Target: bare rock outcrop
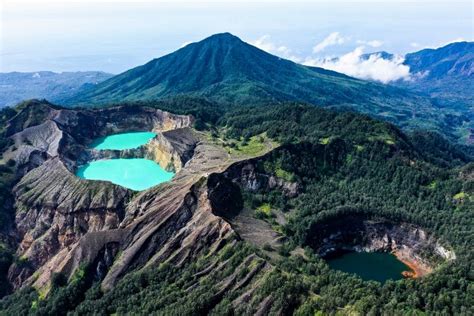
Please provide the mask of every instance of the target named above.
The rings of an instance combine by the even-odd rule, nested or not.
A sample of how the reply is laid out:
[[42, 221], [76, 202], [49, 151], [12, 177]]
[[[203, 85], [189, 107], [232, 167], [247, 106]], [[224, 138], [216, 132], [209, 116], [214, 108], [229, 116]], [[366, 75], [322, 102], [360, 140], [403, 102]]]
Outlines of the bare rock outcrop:
[[301, 191], [301, 184], [297, 182], [293, 182], [280, 178], [273, 174], [266, 172], [259, 167], [259, 161], [264, 160], [265, 156], [254, 159], [250, 159], [235, 163], [222, 174], [233, 182], [239, 184], [243, 189], [254, 192], [261, 190], [266, 191], [277, 189], [282, 191], [287, 196], [291, 198], [297, 196]]
[[[22, 164], [27, 165], [13, 191], [15, 199], [18, 247], [17, 254], [23, 261], [10, 267], [9, 278], [16, 288], [29, 285], [46, 292], [53, 273], [60, 273], [71, 277], [80, 266], [92, 265], [104, 289], [109, 289], [127, 273], [165, 262], [181, 265], [202, 255], [219, 251], [224, 245], [235, 240], [237, 236], [229, 223], [220, 215], [225, 205], [210, 197], [216, 192], [211, 176], [222, 172], [243, 158], [232, 158], [223, 148], [204, 141], [190, 126], [193, 118], [186, 116], [178, 116], [154, 109], [120, 108], [91, 111], [56, 109], [45, 110], [42, 122], [29, 119], [27, 107], [13, 125], [22, 128], [12, 128], [12, 138], [16, 141], [17, 149], [12, 152]], [[132, 157], [144, 157], [154, 159], [167, 168], [175, 170], [177, 174], [172, 181], [139, 193], [134, 194], [129, 190], [105, 181], [87, 181], [74, 176], [75, 168], [82, 162], [105, 157], [113, 158], [117, 154]], [[106, 151], [98, 153], [88, 149], [89, 142], [96, 137], [111, 133], [144, 129], [156, 131], [158, 135], [153, 141], [137, 149], [123, 152]], [[38, 153], [40, 158], [33, 160], [33, 153]]]
[[29, 263], [26, 267], [15, 265], [10, 269], [10, 277], [16, 287], [20, 286], [25, 280], [18, 279], [19, 276], [31, 275], [35, 269], [45, 264], [63, 250], [74, 244], [87, 232], [112, 229], [118, 226], [123, 215], [124, 204], [130, 195], [129, 190], [106, 182], [94, 182], [83, 180], [71, 174], [58, 157], [45, 162], [25, 175], [14, 188], [13, 192], [16, 200], [16, 215], [17, 237], [20, 242], [17, 253]]
[[167, 170], [174, 171], [176, 172], [181, 170], [187, 161], [189, 161], [193, 155], [198, 140], [190, 128], [183, 128], [162, 132], [164, 133], [158, 133], [154, 139], [146, 145], [146, 157], [159, 163], [161, 167]]

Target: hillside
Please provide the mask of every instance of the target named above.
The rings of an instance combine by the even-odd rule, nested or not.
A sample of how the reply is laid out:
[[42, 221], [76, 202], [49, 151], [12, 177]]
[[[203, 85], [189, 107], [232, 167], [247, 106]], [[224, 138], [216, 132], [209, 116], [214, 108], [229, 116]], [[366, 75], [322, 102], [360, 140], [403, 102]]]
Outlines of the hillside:
[[92, 88], [82, 91], [65, 103], [72, 105], [104, 104], [114, 102], [157, 99], [177, 95], [188, 95], [205, 97], [221, 103], [237, 105], [246, 105], [281, 102], [290, 100], [307, 102], [319, 106], [345, 108], [372, 115], [408, 128], [433, 128], [454, 139], [457, 125], [446, 121], [445, 113], [437, 112], [428, 99], [397, 88], [355, 79], [341, 74], [319, 68], [303, 66], [267, 53], [242, 41], [229, 33], [214, 35], [199, 42], [190, 44], [172, 53], [120, 74]]
[[88, 85], [95, 85], [111, 77], [113, 75], [102, 72], [87, 71], [85, 72], [66, 72], [58, 73], [47, 71], [40, 71], [38, 72], [20, 72], [0, 73], [0, 108], [6, 106], [11, 106], [16, 104], [23, 100], [37, 98], [44, 98], [54, 102], [66, 98], [68, 98], [75, 94], [82, 88]]

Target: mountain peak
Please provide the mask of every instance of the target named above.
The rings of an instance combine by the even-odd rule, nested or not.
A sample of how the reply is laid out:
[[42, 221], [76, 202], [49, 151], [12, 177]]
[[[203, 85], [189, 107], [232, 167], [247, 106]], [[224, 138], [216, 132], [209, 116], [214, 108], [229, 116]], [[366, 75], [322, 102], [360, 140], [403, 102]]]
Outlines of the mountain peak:
[[219, 39], [236, 40], [241, 41], [240, 38], [234, 35], [229, 32], [225, 32], [221, 33], [217, 33], [210, 36], [202, 40], [203, 41], [214, 39]]
[[200, 44], [217, 46], [226, 45], [232, 45], [244, 43], [240, 38], [228, 32], [224, 32], [226, 33], [220, 33], [214, 34], [198, 42], [192, 44]]
[[[219, 103], [230, 104], [257, 104], [290, 101], [303, 101], [322, 106], [353, 106], [363, 112], [374, 114], [386, 112], [385, 98], [391, 97], [397, 105], [396, 112], [402, 112], [411, 107], [415, 101], [406, 96], [406, 93], [393, 88], [366, 82], [326, 70], [301, 65], [270, 54], [241, 40], [230, 33], [219, 33], [184, 47], [177, 51], [120, 74], [106, 81], [79, 93], [68, 101], [69, 104], [80, 105], [142, 100], [150, 100], [185, 95], [204, 97]], [[416, 100], [417, 104], [428, 106], [427, 102]]]

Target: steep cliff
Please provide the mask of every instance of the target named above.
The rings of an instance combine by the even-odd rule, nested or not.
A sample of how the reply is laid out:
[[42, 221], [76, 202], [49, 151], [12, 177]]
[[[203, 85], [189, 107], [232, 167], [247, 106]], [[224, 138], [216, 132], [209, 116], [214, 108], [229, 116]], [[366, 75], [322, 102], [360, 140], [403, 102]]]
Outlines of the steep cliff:
[[[14, 159], [18, 166], [18, 181], [13, 190], [15, 200], [17, 256], [22, 259], [10, 267], [9, 278], [16, 289], [30, 284], [46, 295], [53, 275], [59, 272], [70, 279], [80, 267], [88, 266], [90, 271], [95, 271], [95, 278], [102, 281], [102, 289], [109, 290], [127, 273], [166, 262], [179, 266], [205, 254], [209, 255], [236, 241], [240, 237], [227, 219], [228, 205], [234, 205], [234, 211], [239, 212], [242, 206], [225, 197], [232, 186], [218, 186], [214, 179], [226, 179], [235, 185], [235, 195], [240, 195], [240, 188], [249, 189], [255, 185], [272, 187], [283, 186], [276, 178], [256, 172], [256, 159], [247, 161], [244, 156], [232, 156], [221, 146], [208, 142], [206, 137], [190, 128], [193, 117], [174, 115], [156, 109], [123, 107], [97, 110], [64, 110], [46, 106], [41, 117], [31, 118], [32, 109], [26, 106], [10, 123], [9, 130], [16, 145], [7, 152], [8, 159]], [[155, 160], [163, 167], [178, 172], [172, 181], [135, 194], [125, 188], [103, 181], [86, 181], [75, 176], [74, 172], [79, 165], [93, 160], [117, 157], [143, 157]], [[87, 147], [95, 137], [131, 130], [152, 130], [158, 135], [147, 144], [138, 148], [124, 151], [98, 151]], [[231, 289], [223, 285], [224, 292]]]
[[312, 232], [306, 242], [322, 257], [329, 256], [340, 251], [375, 252], [391, 252], [413, 269], [415, 274], [411, 276], [417, 277], [425, 275], [433, 271], [442, 262], [456, 259], [455, 253], [430, 234], [421, 228], [409, 223], [399, 223], [380, 218], [369, 218], [362, 215], [354, 214], [328, 219], [311, 228]]
[[[172, 129], [181, 129], [192, 124], [192, 117], [175, 115], [155, 109], [143, 108], [137, 109], [122, 107], [91, 111], [59, 109], [47, 104], [33, 102], [22, 109], [9, 123], [6, 130], [15, 143], [5, 154], [5, 158], [16, 161], [18, 182], [13, 189], [16, 212], [16, 226], [15, 237], [18, 243], [17, 254], [21, 259], [10, 267], [9, 277], [15, 288], [28, 284], [42, 287], [49, 282], [52, 272], [64, 269], [66, 264], [82, 238], [89, 233], [104, 231], [113, 236], [112, 230], [117, 228], [125, 215], [126, 206], [132, 195], [131, 191], [105, 181], [86, 181], [75, 176], [74, 171], [81, 160], [76, 157], [87, 156], [88, 145], [94, 137], [111, 133], [141, 129], [153, 130], [160, 133]], [[191, 157], [197, 140], [189, 128], [174, 138], [176, 142], [169, 141], [162, 135], [158, 144], [164, 143], [171, 157], [175, 157], [177, 169]], [[184, 143], [176, 145], [181, 138]], [[105, 247], [97, 250], [104, 252]]]
[[145, 158], [156, 161], [164, 170], [176, 172], [181, 170], [186, 162], [190, 160], [194, 153], [195, 148], [199, 140], [198, 135], [190, 127], [185, 127], [172, 130], [160, 132], [148, 143], [136, 148], [121, 150], [98, 150], [91, 148], [85, 148], [76, 161], [76, 165], [80, 165], [85, 164], [91, 161], [102, 159], [123, 158]]

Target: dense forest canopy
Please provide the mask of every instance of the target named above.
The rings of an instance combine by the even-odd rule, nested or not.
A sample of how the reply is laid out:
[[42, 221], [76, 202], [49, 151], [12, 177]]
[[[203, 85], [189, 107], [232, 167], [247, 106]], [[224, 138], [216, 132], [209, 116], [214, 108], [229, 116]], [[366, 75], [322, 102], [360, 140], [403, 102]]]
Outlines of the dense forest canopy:
[[[472, 249], [474, 238], [474, 163], [468, 152], [434, 132], [418, 131], [406, 134], [392, 124], [376, 120], [361, 114], [331, 111], [299, 103], [239, 107], [219, 104], [199, 98], [180, 97], [167, 100], [120, 104], [131, 108], [142, 106], [153, 107], [179, 114], [192, 114], [196, 119], [194, 127], [238, 147], [254, 137], [269, 137], [281, 146], [260, 159], [259, 168], [301, 186], [301, 193], [291, 199], [278, 190], [248, 193], [241, 187], [246, 205], [255, 206], [267, 204], [274, 210], [281, 211], [289, 221], [280, 227], [271, 217], [263, 218], [272, 223], [286, 239], [276, 258], [268, 256], [266, 252], [241, 240], [236, 245], [222, 248], [217, 256], [219, 263], [228, 260], [230, 266], [215, 273], [198, 286], [191, 286], [200, 270], [212, 263], [213, 257], [205, 256], [180, 268], [166, 264], [127, 274], [111, 291], [103, 292], [86, 265], [69, 281], [59, 274], [54, 278], [50, 294], [46, 299], [29, 287], [0, 300], [0, 315], [106, 314], [157, 313], [174, 315], [205, 314], [224, 315], [247, 314], [271, 292], [274, 301], [269, 312], [300, 315], [333, 314], [338, 311], [342, 314], [474, 314], [474, 255]], [[456, 252], [456, 260], [442, 264], [435, 272], [421, 279], [407, 279], [381, 283], [363, 281], [358, 277], [330, 269], [324, 261], [316, 255], [308, 242], [318, 224], [330, 218], [343, 216], [358, 214], [375, 218], [381, 217], [397, 222], [413, 223], [440, 238], [445, 245]], [[263, 278], [259, 287], [248, 302], [236, 308], [229, 304], [243, 292], [224, 294], [216, 301], [219, 290], [214, 284], [241, 269], [244, 259], [250, 254], [255, 254], [274, 265], [275, 269]], [[7, 202], [13, 183], [14, 165], [6, 163], [1, 169], [0, 224], [3, 229], [12, 223], [12, 208]], [[1, 242], [0, 277], [4, 278], [9, 264], [15, 257], [8, 244]], [[25, 105], [15, 109], [7, 108], [1, 111], [1, 127]], [[2, 150], [10, 145], [7, 137], [1, 136]], [[294, 255], [294, 249], [305, 249], [304, 255]], [[262, 263], [256, 258], [249, 267]], [[1, 295], [10, 289], [1, 287]]]

